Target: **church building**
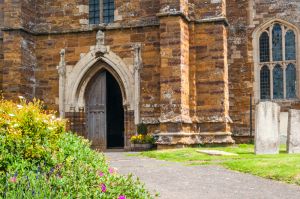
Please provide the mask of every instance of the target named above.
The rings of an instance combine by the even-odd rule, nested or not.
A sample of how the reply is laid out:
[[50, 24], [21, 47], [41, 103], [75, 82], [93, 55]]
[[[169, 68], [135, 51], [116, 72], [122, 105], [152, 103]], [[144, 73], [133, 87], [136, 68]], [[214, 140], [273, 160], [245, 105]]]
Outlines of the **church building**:
[[201, 144], [229, 144], [246, 140], [254, 135], [255, 123], [255, 106], [261, 101], [273, 101], [279, 104], [284, 114], [290, 109], [300, 109], [300, 56], [299, 52], [300, 46], [300, 2], [296, 0], [115, 0], [0, 0], [0, 89], [6, 99], [17, 100], [20, 95], [29, 100], [36, 98], [43, 100], [47, 109], [57, 110], [61, 117], [69, 118], [71, 129], [91, 140], [93, 147], [105, 150], [109, 148], [130, 148], [130, 137], [135, 134], [137, 124], [143, 123], [147, 125], [149, 133], [156, 135], [159, 149], [189, 146]]

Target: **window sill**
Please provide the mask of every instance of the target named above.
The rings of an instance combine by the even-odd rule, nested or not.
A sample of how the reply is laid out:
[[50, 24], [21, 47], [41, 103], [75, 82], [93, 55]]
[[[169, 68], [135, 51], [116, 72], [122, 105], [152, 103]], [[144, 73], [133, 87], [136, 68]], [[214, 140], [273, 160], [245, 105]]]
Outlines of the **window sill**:
[[300, 99], [296, 98], [294, 99], [277, 99], [269, 100], [265, 99], [267, 100], [261, 100], [263, 99], [258, 100], [258, 104], [260, 102], [269, 102], [267, 101], [278, 103], [289, 103], [296, 102], [300, 102]]
[[113, 27], [111, 28], [120, 26], [120, 24], [116, 22], [110, 22], [112, 23], [107, 23], [93, 24], [89, 24], [89, 27], [92, 29], [99, 29]]

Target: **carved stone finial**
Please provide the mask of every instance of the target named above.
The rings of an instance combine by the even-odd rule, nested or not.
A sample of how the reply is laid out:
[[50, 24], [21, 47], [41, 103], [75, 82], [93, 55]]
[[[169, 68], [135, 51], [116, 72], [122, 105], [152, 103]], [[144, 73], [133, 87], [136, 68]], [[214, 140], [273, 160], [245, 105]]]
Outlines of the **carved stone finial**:
[[141, 48], [142, 47], [141, 43], [136, 43], [133, 45], [134, 53], [134, 69], [136, 70], [140, 70], [142, 67], [142, 63]]
[[60, 57], [61, 57], [60, 63], [65, 63], [65, 49], [61, 49], [60, 53]]
[[65, 58], [65, 49], [61, 49], [60, 54], [60, 62], [58, 66], [57, 67], [58, 72], [60, 76], [64, 76], [66, 73], [66, 69], [65, 65], [66, 67]]

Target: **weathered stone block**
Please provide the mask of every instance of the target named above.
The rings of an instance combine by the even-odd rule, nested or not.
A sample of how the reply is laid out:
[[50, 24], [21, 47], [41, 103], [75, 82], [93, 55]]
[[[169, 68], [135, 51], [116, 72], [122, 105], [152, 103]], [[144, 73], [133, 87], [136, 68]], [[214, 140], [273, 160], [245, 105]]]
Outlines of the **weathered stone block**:
[[291, 109], [289, 112], [288, 127], [288, 131], [287, 148], [287, 152], [290, 153], [300, 153], [300, 110], [295, 110]]
[[255, 153], [258, 154], [278, 154], [279, 152], [280, 140], [279, 138], [280, 134], [280, 107], [278, 104], [270, 102], [262, 102], [257, 105], [256, 110], [256, 116], [255, 139]]

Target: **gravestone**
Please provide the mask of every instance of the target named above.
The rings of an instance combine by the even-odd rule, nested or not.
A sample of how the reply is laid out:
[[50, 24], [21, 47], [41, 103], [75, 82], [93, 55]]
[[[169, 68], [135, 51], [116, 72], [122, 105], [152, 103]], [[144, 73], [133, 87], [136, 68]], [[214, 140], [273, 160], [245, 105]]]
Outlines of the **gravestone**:
[[255, 138], [255, 154], [278, 154], [279, 152], [280, 140], [280, 107], [278, 104], [270, 102], [262, 102], [257, 105], [256, 110], [256, 115]]
[[287, 148], [287, 152], [290, 153], [300, 153], [300, 110], [295, 110], [291, 109], [289, 112], [288, 129]]
[[281, 112], [280, 115], [280, 144], [285, 144], [287, 143], [287, 139], [288, 123], [288, 117], [289, 113], [287, 112]]

